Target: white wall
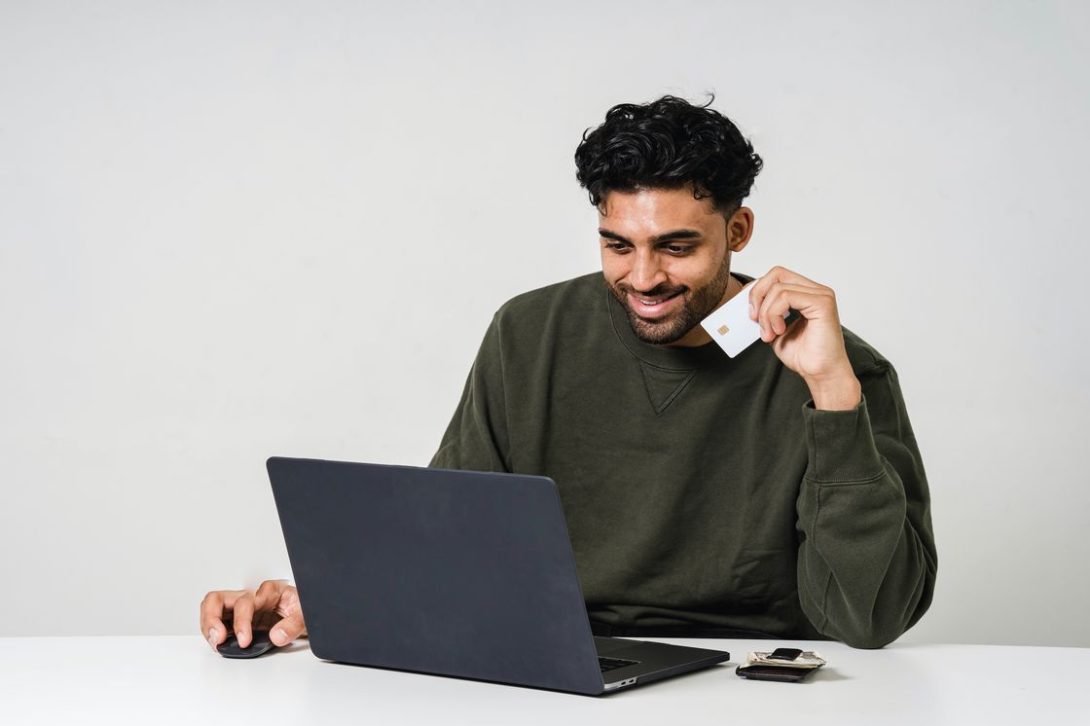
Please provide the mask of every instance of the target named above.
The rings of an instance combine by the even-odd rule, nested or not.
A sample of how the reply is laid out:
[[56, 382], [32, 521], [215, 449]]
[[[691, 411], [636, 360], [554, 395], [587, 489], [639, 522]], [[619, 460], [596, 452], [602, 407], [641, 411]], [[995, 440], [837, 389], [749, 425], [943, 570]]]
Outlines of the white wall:
[[736, 120], [767, 162], [750, 201], [757, 214], [757, 234], [735, 268], [756, 275], [779, 262], [836, 288], [844, 321], [896, 362], [927, 467], [940, 554], [939, 582], [933, 610], [906, 638], [914, 640], [1090, 645], [1087, 444], [1087, 224], [1089, 11], [1077, 2], [652, 3], [551, 2], [523, 10], [502, 2], [0, 3], [0, 635], [194, 633], [202, 593], [288, 571], [263, 462], [271, 454], [424, 464], [438, 443], [492, 310], [513, 294], [597, 268], [595, 216], [574, 179], [572, 154], [581, 134], [614, 103], [716, 91], [716, 107]]

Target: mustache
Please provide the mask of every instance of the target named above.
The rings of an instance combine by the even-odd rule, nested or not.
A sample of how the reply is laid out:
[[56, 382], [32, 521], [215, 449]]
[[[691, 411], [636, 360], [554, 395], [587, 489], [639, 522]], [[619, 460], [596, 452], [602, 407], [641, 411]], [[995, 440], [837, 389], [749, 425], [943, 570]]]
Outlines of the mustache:
[[623, 293], [631, 293], [648, 297], [671, 296], [686, 292], [689, 288], [683, 285], [675, 287], [671, 287], [665, 284], [661, 284], [656, 286], [650, 290], [637, 290], [627, 283], [617, 283], [614, 288]]

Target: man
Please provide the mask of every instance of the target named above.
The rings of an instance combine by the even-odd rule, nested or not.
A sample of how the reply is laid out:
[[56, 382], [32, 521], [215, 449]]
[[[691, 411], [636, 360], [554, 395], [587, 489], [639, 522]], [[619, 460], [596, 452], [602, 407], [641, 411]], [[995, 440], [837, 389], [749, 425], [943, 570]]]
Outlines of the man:
[[[745, 248], [753, 231], [753, 212], [741, 205], [763, 163], [732, 122], [713, 110], [667, 96], [647, 105], [616, 105], [576, 149], [577, 177], [598, 209], [602, 271], [518, 296], [500, 308], [486, 334], [459, 404], [431, 466], [548, 475], [558, 483], [593, 629], [601, 635], [835, 638], [857, 647], [882, 647], [917, 621], [931, 604], [936, 567], [927, 482], [895, 374], [889, 362], [840, 324], [834, 291], [787, 269], [774, 267], [747, 290], [751, 317], [760, 323], [762, 341], [735, 358], [727, 358], [697, 323], [740, 291], [750, 278], [730, 273], [731, 255]], [[269, 581], [256, 591], [210, 592], [202, 604], [201, 628], [214, 646], [226, 637], [225, 613], [230, 612], [241, 643], [249, 643], [253, 614], [273, 626], [272, 641], [282, 645], [305, 631], [297, 593], [284, 581]], [[783, 319], [790, 309], [800, 314], [790, 326]]]

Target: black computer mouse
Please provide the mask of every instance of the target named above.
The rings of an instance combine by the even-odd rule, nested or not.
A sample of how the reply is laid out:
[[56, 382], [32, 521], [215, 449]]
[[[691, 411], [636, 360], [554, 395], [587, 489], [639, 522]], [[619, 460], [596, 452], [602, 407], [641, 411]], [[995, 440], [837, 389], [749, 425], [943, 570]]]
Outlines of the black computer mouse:
[[221, 644], [217, 646], [217, 650], [225, 658], [254, 658], [262, 655], [276, 648], [269, 638], [269, 633], [265, 631], [253, 631], [252, 642], [248, 648], [240, 648], [236, 635], [232, 634]]

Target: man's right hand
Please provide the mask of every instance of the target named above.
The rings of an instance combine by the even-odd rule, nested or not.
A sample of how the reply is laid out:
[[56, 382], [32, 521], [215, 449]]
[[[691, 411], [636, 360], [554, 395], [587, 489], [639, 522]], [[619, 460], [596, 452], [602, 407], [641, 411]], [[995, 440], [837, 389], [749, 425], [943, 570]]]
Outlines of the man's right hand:
[[274, 645], [283, 646], [306, 634], [306, 630], [297, 589], [283, 580], [269, 580], [262, 583], [255, 593], [245, 590], [225, 590], [208, 592], [200, 604], [200, 626], [202, 634], [214, 649], [226, 640], [229, 632], [234, 632], [241, 647], [245, 648], [251, 644], [253, 629], [269, 630], [271, 640]]

